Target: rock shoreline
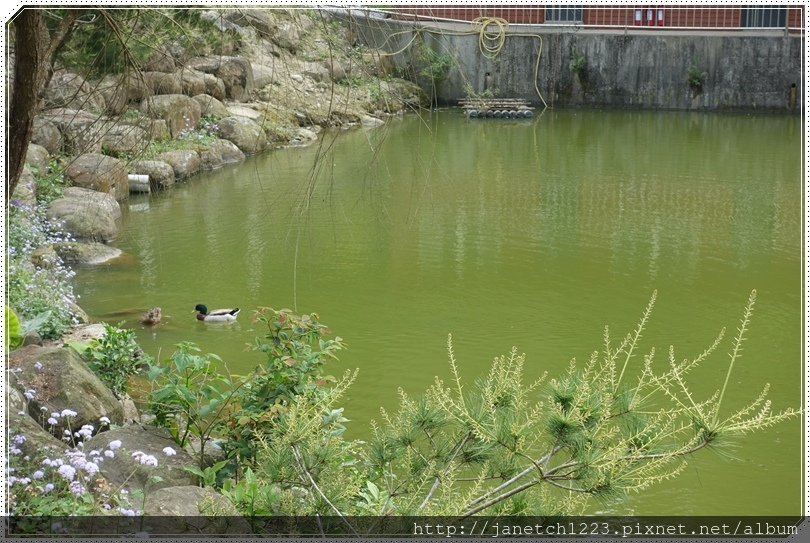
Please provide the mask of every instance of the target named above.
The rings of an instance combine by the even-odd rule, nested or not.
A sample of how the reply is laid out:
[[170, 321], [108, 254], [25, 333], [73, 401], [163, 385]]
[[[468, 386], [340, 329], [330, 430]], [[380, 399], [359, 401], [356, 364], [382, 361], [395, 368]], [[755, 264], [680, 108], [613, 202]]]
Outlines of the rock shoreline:
[[[50, 174], [52, 162], [63, 163], [65, 180], [70, 187], [62, 197], [48, 203], [47, 218], [61, 222], [76, 244], [109, 243], [119, 235], [120, 205], [132, 194], [167, 190], [203, 171], [212, 171], [242, 161], [248, 156], [291, 145], [307, 145], [317, 141], [319, 132], [326, 127], [379, 126], [385, 117], [429, 106], [429, 99], [415, 83], [393, 77], [394, 64], [383, 51], [354, 46], [350, 29], [336, 23], [330, 36], [303, 10], [243, 10], [203, 11], [202, 18], [212, 21], [221, 31], [234, 32], [243, 38], [237, 51], [213, 51], [203, 57], [170, 41], [155, 49], [141, 72], [106, 76], [97, 82], [58, 68], [44, 94], [43, 109], [36, 119], [24, 171], [12, 199], [24, 205], [37, 205], [35, 173], [40, 177]], [[97, 264], [104, 257], [88, 249], [75, 250], [73, 264]], [[164, 142], [173, 149], [143, 157], [152, 142]], [[344, 46], [333, 46], [336, 36], [343, 40]], [[371, 88], [358, 85], [358, 81], [370, 82]]]

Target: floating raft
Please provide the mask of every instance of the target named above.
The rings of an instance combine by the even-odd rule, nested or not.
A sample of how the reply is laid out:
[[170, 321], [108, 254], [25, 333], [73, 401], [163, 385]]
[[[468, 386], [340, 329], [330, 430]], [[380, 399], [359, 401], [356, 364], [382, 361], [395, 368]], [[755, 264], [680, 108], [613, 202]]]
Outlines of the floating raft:
[[497, 98], [488, 99], [474, 98], [459, 99], [459, 106], [463, 108], [468, 118], [526, 118], [533, 117], [533, 108], [528, 101], [519, 99]]

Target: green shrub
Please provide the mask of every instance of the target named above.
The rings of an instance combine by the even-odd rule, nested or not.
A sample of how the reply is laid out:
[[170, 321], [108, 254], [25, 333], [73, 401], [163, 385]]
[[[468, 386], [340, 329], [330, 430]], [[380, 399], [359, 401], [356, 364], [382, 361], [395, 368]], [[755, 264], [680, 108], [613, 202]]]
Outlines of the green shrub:
[[267, 332], [263, 338], [257, 337], [250, 349], [266, 354], [266, 361], [256, 366], [253, 372], [241, 380], [235, 399], [240, 409], [232, 413], [229, 424], [228, 447], [231, 457], [250, 461], [254, 458], [256, 439], [277, 423], [278, 415], [284, 413], [292, 402], [301, 395], [316, 398], [325, 393], [323, 386], [336, 382], [333, 377], [324, 373], [324, 365], [331, 359], [337, 360], [336, 352], [346, 347], [341, 337], [327, 338], [331, 331], [319, 322], [316, 314], [298, 316], [287, 309], [275, 310], [264, 306], [254, 312], [253, 321], [266, 327]]
[[121, 398], [127, 393], [129, 377], [138, 373], [143, 365], [148, 363], [148, 357], [141, 352], [135, 341], [135, 334], [133, 330], [121, 328], [123, 322], [116, 327], [103, 322], [105, 333], [100, 339], [94, 339], [87, 343], [68, 341], [68, 345], [75, 349], [88, 360], [88, 366], [114, 394], [117, 398]]
[[[183, 448], [191, 435], [200, 439], [199, 470], [204, 470], [204, 455], [206, 443], [216, 430], [222, 430], [233, 394], [233, 384], [229, 376], [221, 373], [218, 363], [222, 360], [214, 354], [199, 355], [200, 350], [194, 343], [184, 342], [176, 345], [176, 349], [171, 358], [160, 364], [150, 363], [148, 378], [153, 387], [147, 398], [147, 411], [155, 415], [154, 425], [169, 429], [176, 442]], [[216, 470], [198, 474], [205, 478], [210, 473], [212, 477], [216, 475]]]

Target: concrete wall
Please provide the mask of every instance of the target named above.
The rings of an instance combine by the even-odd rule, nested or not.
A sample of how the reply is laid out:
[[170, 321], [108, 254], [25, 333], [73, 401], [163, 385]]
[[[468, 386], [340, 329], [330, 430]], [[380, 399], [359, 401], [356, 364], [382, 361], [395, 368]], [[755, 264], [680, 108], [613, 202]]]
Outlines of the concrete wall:
[[[424, 63], [415, 52], [425, 46], [453, 58], [453, 65], [435, 89], [438, 103], [455, 105], [459, 99], [468, 96], [467, 87], [478, 93], [485, 91], [488, 71], [496, 96], [527, 99], [538, 107], [544, 103], [552, 107], [589, 107], [712, 110], [772, 111], [799, 113], [803, 110], [803, 38], [776, 32], [765, 34], [751, 32], [691, 33], [668, 31], [621, 31], [571, 30], [534, 27], [510, 27], [500, 48], [497, 40], [483, 40], [498, 51], [489, 58], [482, 53], [479, 33], [471, 31], [470, 25], [415, 26], [411, 23], [375, 18], [354, 17], [351, 24], [361, 43], [392, 53], [399, 70], [416, 74]], [[690, 86], [686, 76], [690, 65], [706, 75], [700, 89]], [[572, 61], [580, 57], [584, 60], [584, 67], [577, 74], [572, 67]], [[430, 82], [418, 76], [419, 83], [430, 93]], [[795, 105], [790, 109], [791, 88], [795, 84]]]

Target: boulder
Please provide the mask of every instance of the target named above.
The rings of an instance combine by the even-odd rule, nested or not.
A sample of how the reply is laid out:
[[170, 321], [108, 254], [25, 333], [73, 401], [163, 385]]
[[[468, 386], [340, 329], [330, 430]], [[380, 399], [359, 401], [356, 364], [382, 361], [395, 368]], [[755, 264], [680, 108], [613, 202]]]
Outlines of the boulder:
[[175, 181], [185, 179], [199, 172], [201, 165], [199, 154], [196, 151], [188, 149], [170, 151], [160, 154], [157, 158], [166, 163], [173, 169]]
[[302, 64], [301, 71], [302, 74], [309, 77], [317, 82], [326, 82], [330, 81], [331, 77], [330, 71], [322, 64], [314, 62], [306, 62]]
[[102, 264], [119, 257], [123, 253], [120, 249], [106, 245], [102, 243], [59, 242], [52, 245], [54, 250], [64, 263], [74, 265], [97, 265]]
[[130, 119], [121, 119], [119, 124], [127, 124], [136, 126], [142, 129], [150, 140], [167, 140], [171, 138], [171, 135], [169, 130], [167, 121], [163, 119], [153, 119], [146, 117], [140, 117], [142, 118]]
[[39, 175], [46, 175], [50, 169], [50, 156], [48, 150], [43, 146], [33, 143], [29, 143], [25, 161], [31, 167], [36, 169]]
[[169, 73], [155, 72], [143, 72], [142, 75], [143, 80], [151, 95], [178, 94], [182, 94], [182, 86], [175, 76]]
[[243, 152], [248, 155], [257, 153], [263, 151], [267, 146], [267, 139], [261, 127], [255, 122], [245, 117], [229, 117], [218, 121], [218, 134], [220, 138], [225, 139], [232, 142]]
[[238, 101], [243, 102], [247, 101], [254, 87], [253, 73], [250, 61], [242, 57], [220, 57], [216, 70], [213, 74], [223, 81], [225, 88], [225, 97]]
[[[204, 488], [196, 486], [166, 487], [152, 492], [144, 507], [145, 519], [150, 528], [148, 532], [156, 534], [192, 534], [197, 537], [231, 535], [253, 535], [250, 524], [239, 513], [235, 507], [227, 498], [210, 487]], [[147, 517], [160, 517], [153, 519]]]
[[299, 143], [304, 144], [312, 142], [318, 139], [317, 133], [311, 130], [304, 128], [299, 128], [295, 131], [295, 135], [291, 143]]
[[223, 163], [226, 164], [239, 162], [245, 159], [245, 154], [233, 142], [223, 139], [219, 139], [207, 145], [210, 148], [220, 155]]
[[69, 333], [62, 337], [63, 344], [69, 340], [79, 342], [88, 342], [94, 339], [101, 339], [106, 334], [106, 330], [103, 324], [98, 323], [75, 326]]
[[34, 177], [28, 166], [24, 166], [24, 167], [19, 180], [12, 197], [12, 204], [16, 199], [20, 205], [21, 204], [32, 206], [36, 205], [36, 182]]
[[[197, 485], [198, 477], [185, 470], [184, 466], [195, 464], [195, 460], [175, 442], [167, 430], [160, 428], [147, 428], [135, 424], [112, 429], [96, 435], [85, 444], [84, 451], [109, 449], [111, 441], [121, 441], [121, 447], [113, 451], [115, 456], [105, 458], [103, 465], [103, 475], [114, 488], [123, 488], [131, 493], [137, 490], [143, 491], [146, 503], [150, 502], [152, 493], [160, 489], [180, 486]], [[142, 464], [138, 455], [132, 456], [137, 452], [154, 457], [158, 465]], [[176, 452], [172, 456], [163, 451], [167, 447]]]
[[92, 190], [79, 187], [68, 187], [63, 190], [63, 198], [79, 199], [91, 202], [103, 208], [116, 220], [121, 218], [121, 210], [120, 205], [115, 199], [110, 197], [111, 195]]
[[71, 72], [62, 72], [54, 74], [43, 94], [44, 107], [49, 108], [66, 108], [96, 112], [101, 112], [105, 110], [106, 104], [102, 94], [96, 90], [79, 75]]
[[260, 120], [265, 116], [262, 112], [258, 111], [254, 108], [242, 105], [232, 105], [227, 107], [227, 111], [230, 116], [239, 116], [248, 118], [255, 121]]
[[[104, 124], [97, 115], [84, 111], [60, 108], [47, 111], [43, 114], [43, 118], [57, 127], [62, 136], [62, 150], [68, 154], [77, 155], [84, 153], [100, 153], [104, 129]], [[46, 144], [41, 144], [47, 148]]]
[[105, 133], [102, 140], [102, 146], [106, 153], [114, 157], [137, 154], [142, 152], [149, 146], [150, 142], [146, 135], [146, 131], [136, 125], [118, 124], [110, 127]]
[[261, 36], [266, 37], [274, 32], [275, 24], [275, 18], [273, 12], [268, 10], [252, 9], [241, 9], [224, 12], [223, 18], [241, 27], [248, 26], [254, 28]]
[[367, 127], [374, 127], [383, 125], [384, 121], [378, 118], [367, 115], [362, 115], [361, 122], [362, 126]]
[[97, 153], [88, 153], [76, 157], [70, 164], [65, 173], [75, 187], [86, 188], [113, 195], [117, 201], [123, 201], [129, 197], [128, 176], [123, 162], [115, 158]]
[[164, 44], [154, 49], [147, 59], [145, 66], [145, 69], [151, 72], [155, 72], [170, 73], [174, 72], [177, 67], [177, 63], [171, 49], [167, 44]]
[[195, 129], [200, 121], [201, 115], [200, 104], [190, 97], [182, 94], [167, 94], [148, 98], [141, 103], [141, 112], [151, 118], [158, 119], [164, 119], [167, 123], [171, 137], [177, 139], [184, 131]]
[[222, 168], [223, 164], [222, 156], [213, 149], [209, 147], [203, 147], [197, 150], [200, 158], [200, 170], [210, 171]]
[[[51, 202], [47, 209], [47, 217], [53, 221], [62, 221], [63, 229], [72, 235], [78, 241], [112, 241], [117, 235], [116, 216], [120, 216], [120, 207], [112, 195], [76, 187], [66, 188], [64, 196]], [[76, 191], [83, 191], [80, 196]]]
[[33, 251], [30, 256], [30, 261], [36, 268], [45, 269], [52, 269], [58, 266], [61, 262], [60, 258], [52, 244], [42, 245]]
[[202, 116], [210, 116], [218, 118], [222, 118], [229, 115], [228, 110], [220, 100], [208, 94], [200, 94], [193, 97], [200, 105]]
[[[29, 414], [28, 403], [20, 390], [21, 386], [17, 383], [15, 375], [10, 372], [5, 394], [6, 399], [8, 435], [10, 442], [21, 441], [23, 442], [15, 444], [21, 455], [30, 457], [36, 464], [38, 459], [47, 457], [49, 453], [64, 450], [66, 445], [47, 431], [33, 418]], [[24, 441], [20, 439], [14, 440], [13, 435], [24, 435]]]
[[205, 83], [204, 74], [198, 71], [186, 68], [182, 68], [174, 73], [174, 76], [180, 84], [182, 94], [193, 96], [205, 93], [206, 88]]
[[270, 36], [270, 40], [279, 47], [295, 54], [297, 51], [301, 41], [301, 30], [298, 26], [288, 22], [283, 22], [277, 26], [274, 33]]
[[54, 122], [38, 117], [34, 121], [31, 143], [40, 145], [46, 149], [50, 155], [55, 155], [62, 149], [62, 134], [57, 126]]
[[[89, 368], [76, 351], [71, 348], [28, 346], [8, 354], [8, 364], [10, 368], [20, 368], [13, 385], [21, 392], [29, 392], [31, 396], [27, 403], [27, 413], [53, 436], [61, 439], [66, 429], [76, 431], [85, 424], [92, 425], [96, 432], [102, 425], [99, 420], [105, 416], [113, 424], [121, 424], [123, 420], [123, 408], [113, 394]], [[63, 413], [67, 409], [77, 414], [69, 418], [63, 415], [49, 421], [52, 413]]]
[[252, 68], [254, 79], [254, 86], [257, 90], [271, 84], [280, 84], [280, 79], [278, 74], [278, 70], [274, 67], [256, 63], [252, 63]]
[[121, 115], [127, 108], [129, 101], [128, 90], [126, 85], [122, 83], [122, 77], [118, 75], [107, 75], [97, 84], [97, 89], [104, 98], [106, 106], [105, 112], [110, 115]]
[[128, 103], [138, 103], [150, 96], [154, 94], [146, 77], [143, 72], [135, 71], [122, 74], [117, 76], [120, 86], [124, 91]]
[[331, 78], [335, 82], [339, 82], [345, 80], [347, 77], [347, 73], [345, 69], [338, 59], [333, 58], [331, 59], [327, 59], [323, 61], [323, 66], [328, 72]]
[[157, 160], [136, 160], [129, 163], [129, 173], [139, 175], [149, 175], [150, 190], [154, 191], [167, 189], [174, 185], [175, 181], [175, 175], [174, 170], [171, 165], [163, 161]]
[[205, 94], [209, 95], [219, 100], [224, 100], [226, 96], [226, 90], [225, 83], [215, 75], [206, 73], [204, 74]]

